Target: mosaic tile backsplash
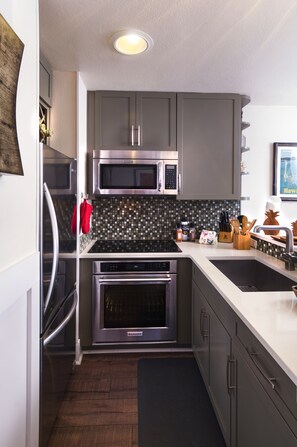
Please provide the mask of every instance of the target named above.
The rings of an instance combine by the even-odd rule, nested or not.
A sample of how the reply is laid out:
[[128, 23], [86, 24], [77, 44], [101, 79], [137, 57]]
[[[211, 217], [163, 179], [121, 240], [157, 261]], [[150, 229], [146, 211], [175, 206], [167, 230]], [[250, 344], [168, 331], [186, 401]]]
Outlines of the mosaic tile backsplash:
[[[257, 250], [274, 257], [278, 259], [280, 258], [282, 254], [286, 252], [286, 250], [285, 245], [281, 246], [272, 243], [258, 238], [254, 238], [257, 242]], [[295, 249], [294, 252], [296, 253]]]
[[175, 236], [176, 223], [181, 221], [184, 216], [189, 222], [193, 222], [197, 230], [201, 229], [205, 229], [218, 231], [218, 224], [220, 212], [224, 210], [236, 216], [240, 214], [240, 201], [224, 200], [201, 200], [197, 201], [187, 200], [180, 201], [173, 197], [122, 197], [116, 197], [100, 198], [93, 201], [92, 232], [93, 238], [100, 239], [167, 239]]

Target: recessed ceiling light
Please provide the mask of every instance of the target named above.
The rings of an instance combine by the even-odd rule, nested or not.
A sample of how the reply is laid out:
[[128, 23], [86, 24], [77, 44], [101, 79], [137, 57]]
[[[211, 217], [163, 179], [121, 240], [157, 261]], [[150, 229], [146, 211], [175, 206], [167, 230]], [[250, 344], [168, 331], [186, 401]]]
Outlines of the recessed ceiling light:
[[136, 30], [132, 30], [123, 30], [118, 32], [113, 35], [111, 39], [115, 50], [122, 54], [127, 55], [136, 55], [144, 52], [150, 50], [153, 45], [153, 41], [151, 37], [147, 34], [141, 31]]

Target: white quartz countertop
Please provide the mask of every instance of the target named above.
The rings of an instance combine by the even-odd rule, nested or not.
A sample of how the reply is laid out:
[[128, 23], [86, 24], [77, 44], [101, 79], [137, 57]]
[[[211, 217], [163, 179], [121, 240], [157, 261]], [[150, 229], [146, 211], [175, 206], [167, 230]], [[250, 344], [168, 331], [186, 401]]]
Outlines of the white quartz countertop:
[[172, 258], [190, 258], [199, 268], [231, 307], [258, 339], [297, 386], [297, 299], [292, 291], [284, 292], [243, 292], [237, 287], [208, 260], [213, 259], [243, 258], [256, 259], [290, 278], [297, 284], [297, 269], [292, 272], [285, 270], [284, 262], [254, 249], [248, 250], [234, 250], [232, 244], [203, 245], [189, 242], [182, 242], [178, 244], [182, 251], [177, 253], [122, 253], [106, 254], [96, 253], [92, 254], [86, 253], [95, 241], [92, 241], [79, 257], [85, 259], [116, 259], [161, 258], [165, 259]]

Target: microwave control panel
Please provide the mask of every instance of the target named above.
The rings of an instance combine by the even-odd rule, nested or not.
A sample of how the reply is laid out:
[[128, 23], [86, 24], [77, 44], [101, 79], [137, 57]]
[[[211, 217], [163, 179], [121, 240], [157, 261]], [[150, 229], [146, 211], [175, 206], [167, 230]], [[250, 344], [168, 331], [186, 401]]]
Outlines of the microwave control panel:
[[169, 164], [165, 164], [165, 189], [171, 189], [175, 190], [177, 187], [177, 165]]

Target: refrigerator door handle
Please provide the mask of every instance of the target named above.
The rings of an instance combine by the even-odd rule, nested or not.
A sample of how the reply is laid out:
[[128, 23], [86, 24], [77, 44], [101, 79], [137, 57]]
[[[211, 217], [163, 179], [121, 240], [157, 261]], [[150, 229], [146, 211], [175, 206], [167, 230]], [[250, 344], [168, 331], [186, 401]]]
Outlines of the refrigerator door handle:
[[44, 193], [46, 200], [48, 206], [52, 229], [53, 237], [53, 254], [52, 269], [49, 287], [47, 293], [45, 300], [44, 307], [44, 312], [45, 312], [49, 303], [52, 293], [55, 279], [57, 271], [59, 251], [59, 240], [58, 225], [55, 210], [52, 199], [48, 187], [46, 183], [43, 184]]
[[67, 300], [72, 296], [74, 296], [74, 298], [72, 306], [65, 318], [63, 320], [50, 335], [46, 337], [43, 341], [43, 345], [44, 347], [48, 345], [63, 329], [71, 318], [76, 309], [77, 305], [78, 299], [76, 288], [70, 293], [70, 294], [65, 301], [69, 301]]

